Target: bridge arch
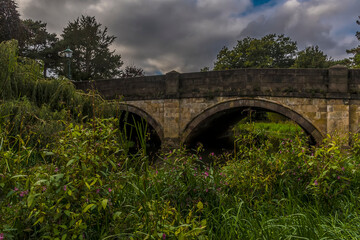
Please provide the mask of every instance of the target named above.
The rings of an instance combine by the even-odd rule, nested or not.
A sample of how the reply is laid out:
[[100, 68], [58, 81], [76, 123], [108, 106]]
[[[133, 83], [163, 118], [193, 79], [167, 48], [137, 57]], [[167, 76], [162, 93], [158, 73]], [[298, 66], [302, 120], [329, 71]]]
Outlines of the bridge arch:
[[219, 103], [207, 109], [199, 114], [190, 121], [186, 126], [183, 131], [181, 138], [181, 143], [188, 143], [191, 139], [201, 128], [205, 128], [207, 122], [212, 121], [221, 115], [225, 116], [228, 114], [236, 112], [238, 110], [248, 108], [260, 109], [272, 112], [278, 113], [294, 121], [306, 132], [314, 139], [317, 144], [321, 143], [324, 138], [322, 134], [310, 121], [300, 114], [294, 110], [288, 107], [273, 101], [261, 99], [246, 98], [244, 99], [237, 99]]
[[162, 143], [164, 138], [164, 134], [163, 127], [149, 114], [145, 111], [140, 108], [130, 104], [126, 104], [126, 103], [120, 105], [119, 110], [120, 110], [134, 114], [144, 119], [155, 131], [159, 138], [161, 143]]

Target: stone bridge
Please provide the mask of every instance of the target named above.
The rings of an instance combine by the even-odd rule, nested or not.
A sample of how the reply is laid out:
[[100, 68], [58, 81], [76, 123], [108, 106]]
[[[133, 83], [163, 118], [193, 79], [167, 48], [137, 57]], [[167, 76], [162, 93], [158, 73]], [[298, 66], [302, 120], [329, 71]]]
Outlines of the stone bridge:
[[189, 143], [198, 137], [213, 131], [221, 131], [242, 118], [244, 109], [264, 110], [279, 113], [294, 121], [299, 125], [318, 143], [328, 134], [338, 134], [346, 137], [348, 133], [354, 133], [359, 131], [360, 105], [360, 70], [348, 69], [346, 67], [337, 65], [328, 69], [244, 69], [190, 73], [180, 73], [173, 71], [164, 75], [140, 77], [124, 79], [113, 79], [82, 82], [75, 82], [76, 88], [85, 90], [95, 88], [107, 99], [124, 99], [122, 108], [145, 119], [156, 132], [163, 146], [169, 146], [176, 147], [183, 143]]

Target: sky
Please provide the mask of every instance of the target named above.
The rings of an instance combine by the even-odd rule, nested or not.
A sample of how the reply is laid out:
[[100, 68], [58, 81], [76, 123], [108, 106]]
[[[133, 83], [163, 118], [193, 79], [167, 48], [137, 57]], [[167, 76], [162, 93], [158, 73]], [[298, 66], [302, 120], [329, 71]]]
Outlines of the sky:
[[107, 27], [110, 34], [117, 37], [112, 47], [120, 55], [126, 65], [133, 65], [143, 68], [147, 75], [162, 74], [175, 70], [182, 73], [187, 72], [197, 72], [205, 66], [212, 68], [218, 53], [224, 45], [231, 49], [240, 40], [247, 36], [256, 38], [260, 38], [270, 33], [284, 34], [297, 42], [300, 51], [306, 47], [318, 45], [323, 52], [334, 59], [339, 59], [352, 56], [346, 53], [346, 49], [354, 48], [360, 43], [355, 36], [356, 31], [360, 31], [360, 26], [356, 24], [360, 11], [360, 0], [15, 0], [18, 5], [21, 18], [26, 19], [40, 20], [47, 23], [48, 31], [60, 35], [63, 29], [70, 22], [83, 15], [95, 16], [98, 22]]

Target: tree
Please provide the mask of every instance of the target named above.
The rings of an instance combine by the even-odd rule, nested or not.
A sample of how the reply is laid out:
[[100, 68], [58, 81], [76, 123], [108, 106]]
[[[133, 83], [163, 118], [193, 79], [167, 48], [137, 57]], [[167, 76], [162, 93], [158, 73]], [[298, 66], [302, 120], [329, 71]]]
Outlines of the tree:
[[[73, 55], [71, 62], [72, 80], [82, 80], [97, 79], [112, 78], [120, 76], [121, 71], [120, 68], [122, 65], [121, 56], [116, 54], [108, 49], [115, 39], [115, 36], [109, 36], [106, 27], [102, 30], [101, 24], [97, 23], [95, 17], [86, 16], [82, 16], [73, 22], [69, 22], [68, 26], [64, 28], [63, 32], [61, 35], [63, 39], [59, 42], [59, 46], [64, 49], [68, 47], [73, 51]], [[64, 66], [63, 70], [59, 70], [59, 74], [67, 75], [67, 73]], [[65, 58], [63, 64], [67, 64]]]
[[22, 34], [24, 33], [24, 29], [21, 23], [20, 16], [17, 10], [17, 4], [12, 0], [0, 0], [0, 42], [9, 40], [14, 39], [18, 40], [20, 45], [21, 45], [22, 41]]
[[260, 39], [258, 39], [247, 37], [237, 42], [237, 44], [231, 51], [227, 47], [223, 47], [217, 56], [217, 60], [214, 64], [214, 70], [223, 70], [241, 68], [287, 68], [293, 65], [294, 61], [294, 57], [296, 54], [297, 44], [288, 37], [281, 35], [269, 34]]
[[291, 67], [298, 68], [328, 68], [330, 64], [330, 59], [328, 59], [326, 55], [320, 50], [318, 46], [310, 46], [301, 51], [298, 52], [298, 55], [293, 66]]
[[[354, 54], [354, 57], [352, 58], [353, 62], [353, 66], [356, 68], [360, 68], [360, 45], [356, 46], [358, 47], [348, 50], [347, 49], [347, 53], [351, 53]], [[358, 30], [355, 35], [360, 42], [360, 33]], [[358, 16], [359, 20], [356, 21], [357, 24], [360, 25], [360, 16]]]
[[123, 78], [140, 77], [145, 75], [144, 72], [144, 70], [140, 68], [135, 66], [136, 65], [132, 65], [130, 66], [126, 66], [124, 70], [122, 71], [121, 72], [120, 77]]
[[57, 53], [60, 50], [56, 48], [56, 44], [58, 41], [56, 34], [51, 34], [47, 32], [46, 26], [47, 24], [40, 21], [34, 21], [30, 19], [21, 21], [26, 29], [26, 37], [24, 41], [23, 45], [20, 49], [20, 54], [23, 56], [28, 57], [33, 59], [42, 60], [44, 64], [44, 77], [46, 77], [47, 70], [50, 68], [56, 68], [59, 60], [59, 57]]

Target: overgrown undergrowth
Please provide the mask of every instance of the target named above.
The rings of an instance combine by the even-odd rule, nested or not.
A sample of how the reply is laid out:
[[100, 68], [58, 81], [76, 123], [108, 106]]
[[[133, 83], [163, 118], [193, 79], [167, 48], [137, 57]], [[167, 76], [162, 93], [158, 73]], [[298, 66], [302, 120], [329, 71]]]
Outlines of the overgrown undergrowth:
[[209, 154], [215, 164], [201, 164], [201, 147], [196, 154], [180, 149], [161, 154], [158, 163], [152, 165], [145, 152], [146, 126], [137, 125], [137, 133], [142, 140], [137, 153], [131, 153], [128, 137], [119, 126], [116, 104], [108, 104], [95, 94], [86, 94], [76, 91], [67, 79], [44, 80], [39, 77], [41, 73], [39, 66], [35, 61], [17, 58], [15, 42], [0, 43], [0, 102], [0, 237], [7, 239], [360, 239], [360, 212], [359, 135], [352, 136], [353, 147], [345, 153], [341, 148], [342, 142], [335, 138], [325, 140], [322, 146], [309, 148], [306, 137], [300, 134], [282, 139], [276, 134], [265, 134], [251, 125], [245, 127], [246, 132], [235, 137], [235, 153]]
[[[269, 143], [253, 146], [252, 135], [242, 136], [238, 143], [236, 156], [225, 155], [228, 161], [224, 164], [203, 165], [198, 154], [191, 154], [185, 150], [176, 150], [162, 154], [160, 163], [150, 164], [146, 155], [141, 151], [134, 155], [127, 151], [121, 136], [122, 132], [117, 128], [117, 119], [102, 119], [95, 118], [94, 122], [67, 125], [56, 137], [56, 141], [47, 148], [37, 152], [27, 146], [25, 142], [18, 138], [16, 148], [10, 147], [7, 135], [1, 135], [0, 164], [0, 178], [1, 196], [0, 231], [9, 239], [55, 239], [130, 239], [328, 239], [358, 239], [360, 234], [359, 202], [360, 190], [359, 160], [356, 147], [345, 153], [341, 149], [341, 144], [334, 139], [325, 141], [323, 147], [309, 148], [304, 138], [284, 139], [278, 152], [269, 151]], [[222, 162], [223, 156], [209, 155], [216, 162]], [[353, 141], [359, 141], [356, 135]]]

